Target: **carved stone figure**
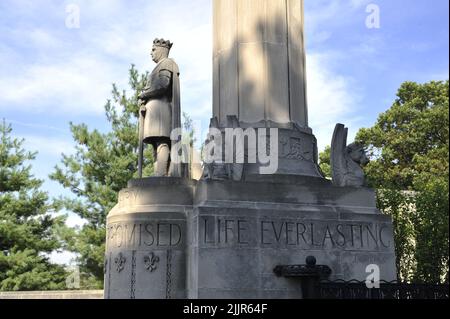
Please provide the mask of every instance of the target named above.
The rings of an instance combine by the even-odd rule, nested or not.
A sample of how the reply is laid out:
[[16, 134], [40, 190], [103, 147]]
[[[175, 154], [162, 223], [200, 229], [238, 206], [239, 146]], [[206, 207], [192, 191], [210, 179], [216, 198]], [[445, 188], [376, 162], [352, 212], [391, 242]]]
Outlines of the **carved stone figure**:
[[160, 259], [154, 252], [150, 252], [149, 255], [144, 256], [144, 263], [145, 267], [148, 271], [153, 272], [157, 269]]
[[335, 185], [343, 187], [347, 186], [356, 187], [361, 187], [366, 185], [365, 176], [362, 166], [368, 164], [369, 160], [367, 157], [363, 146], [358, 143], [353, 143], [347, 146], [347, 141], [348, 129], [342, 124], [337, 124], [333, 136], [331, 150], [331, 160], [332, 180]]
[[[219, 162], [215, 162], [205, 163], [204, 166], [202, 180], [226, 180], [241, 181], [243, 177], [244, 164], [240, 163], [224, 163], [223, 159]], [[234, 129], [241, 127], [236, 116], [227, 116], [227, 127]], [[216, 129], [220, 131], [217, 117], [211, 118], [210, 127]], [[213, 135], [208, 134], [205, 145], [216, 142]], [[243, 154], [236, 154], [237, 151], [242, 149], [234, 144], [233, 153], [238, 156]], [[224, 141], [225, 140], [224, 131], [221, 134], [221, 140]], [[222, 146], [222, 155], [225, 150], [222, 145], [220, 146], [216, 146], [217, 148]], [[238, 138], [235, 143], [243, 143]], [[212, 157], [214, 154], [207, 154], [207, 156]], [[244, 157], [247, 155], [243, 153]]]
[[162, 39], [154, 39], [151, 55], [153, 60], [157, 65], [148, 77], [147, 84], [143, 91], [139, 96], [140, 114], [140, 132], [139, 169], [139, 176], [142, 177], [143, 150], [145, 144], [153, 145], [155, 162], [155, 176], [164, 176], [181, 177], [181, 165], [174, 163], [171, 159], [171, 150], [173, 145], [179, 141], [179, 136], [171, 136], [172, 130], [181, 128], [180, 109], [180, 98], [179, 69], [174, 60], [169, 58], [168, 56], [173, 44], [170, 41]]
[[[207, 154], [208, 160], [204, 164], [202, 180], [225, 180], [229, 179], [229, 172], [228, 165], [222, 162], [220, 163], [213, 161], [213, 157], [212, 148], [211, 149], [211, 153]], [[221, 144], [216, 141], [214, 136], [208, 133], [205, 143], [205, 147], [211, 143], [215, 144], [217, 148]], [[217, 117], [213, 117], [210, 122], [210, 129], [215, 129], [219, 130], [219, 126]]]
[[115, 259], [116, 270], [120, 273], [124, 268], [125, 267], [126, 259], [122, 254], [123, 253], [119, 253]]

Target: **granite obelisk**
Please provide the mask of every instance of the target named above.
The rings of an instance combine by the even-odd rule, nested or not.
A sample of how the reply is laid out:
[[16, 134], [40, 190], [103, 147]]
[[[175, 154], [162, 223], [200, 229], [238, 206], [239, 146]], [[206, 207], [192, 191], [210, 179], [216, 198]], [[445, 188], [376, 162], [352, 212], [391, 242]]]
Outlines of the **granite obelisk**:
[[[278, 151], [278, 166], [276, 174], [285, 174], [318, 177], [322, 176], [317, 165], [318, 158], [317, 141], [308, 125], [308, 111], [307, 100], [304, 33], [303, 0], [214, 0], [213, 5], [213, 114], [214, 124], [220, 129], [238, 126], [243, 129], [252, 128], [277, 128], [279, 136]], [[244, 166], [243, 179], [259, 174], [260, 164], [248, 163]]]
[[235, 115], [242, 122], [253, 123], [263, 121], [271, 121], [279, 124], [292, 122], [304, 127], [308, 127], [308, 118], [306, 94], [305, 57], [303, 18], [303, 1], [297, 0], [214, 0], [214, 30], [213, 59], [214, 76], [213, 113], [219, 120], [220, 124], [226, 125], [226, 116]]

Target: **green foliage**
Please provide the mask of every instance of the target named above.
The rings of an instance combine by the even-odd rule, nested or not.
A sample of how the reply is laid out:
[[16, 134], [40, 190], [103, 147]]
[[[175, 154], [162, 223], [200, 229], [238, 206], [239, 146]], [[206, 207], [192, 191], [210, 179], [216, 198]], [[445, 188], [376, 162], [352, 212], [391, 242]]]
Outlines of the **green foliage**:
[[331, 157], [330, 159], [331, 153], [331, 147], [327, 145], [323, 152], [322, 151], [319, 155], [319, 166], [325, 178], [331, 178], [332, 176], [331, 167], [330, 162], [331, 164]]
[[[378, 207], [393, 218], [397, 261], [398, 278], [402, 280], [432, 283], [448, 282], [449, 241], [449, 184], [449, 81], [420, 84], [406, 81], [399, 89], [396, 100], [390, 109], [380, 115], [376, 123], [372, 128], [360, 129], [355, 140], [365, 145], [372, 161], [364, 170], [371, 186], [378, 189], [377, 194]], [[320, 154], [320, 166], [326, 177], [330, 176], [330, 147]]]
[[[81, 287], [86, 288], [103, 288], [103, 272], [106, 230], [106, 216], [117, 202], [118, 192], [127, 186], [129, 180], [137, 177], [138, 145], [138, 95], [146, 85], [146, 74], [141, 74], [132, 66], [129, 73], [129, 84], [132, 92], [121, 91], [113, 84], [112, 99], [108, 101], [105, 107], [106, 117], [111, 126], [111, 131], [107, 133], [101, 133], [96, 130], [89, 130], [86, 124], [77, 125], [71, 124], [71, 128], [77, 151], [72, 155], [63, 155], [61, 166], [56, 166], [54, 173], [49, 177], [72, 191], [76, 198], [60, 198], [57, 204], [75, 213], [88, 222], [80, 229], [61, 229], [61, 233], [66, 240], [67, 244], [65, 248], [78, 254], [78, 261], [82, 275]], [[144, 167], [144, 175], [151, 175], [153, 168], [153, 152], [150, 147], [146, 149]]]
[[440, 176], [431, 180], [425, 185], [421, 187], [416, 199], [417, 215], [415, 222], [416, 249], [415, 254], [417, 261], [417, 270], [414, 280], [422, 282], [439, 283], [444, 280], [449, 283], [448, 273], [449, 251], [449, 197], [448, 172], [447, 176], [443, 178]]
[[391, 216], [393, 220], [394, 236], [396, 259], [397, 277], [403, 281], [411, 281], [414, 277], [416, 270], [416, 260], [414, 257], [415, 246], [414, 225], [414, 220], [416, 216], [415, 205], [415, 200], [414, 193], [410, 192], [406, 192], [399, 190], [391, 189], [377, 190], [377, 205], [380, 210]]
[[66, 273], [62, 266], [50, 264], [47, 254], [61, 247], [61, 243], [56, 234], [55, 229], [64, 224], [64, 217], [53, 217], [48, 213], [52, 208], [48, 203], [48, 194], [40, 190], [43, 181], [35, 179], [31, 173], [31, 166], [26, 163], [35, 159], [35, 153], [26, 152], [22, 147], [24, 141], [11, 138], [12, 127], [2, 122], [0, 126], [0, 136], [1, 140], [0, 149], [0, 290], [49, 290], [64, 289]]
[[[445, 275], [448, 281], [449, 231], [448, 185], [449, 173], [449, 81], [421, 84], [406, 82], [401, 86], [397, 94], [398, 97], [390, 109], [379, 116], [377, 123], [372, 128], [359, 130], [356, 139], [367, 147], [372, 161], [365, 169], [370, 183], [373, 187], [386, 190], [381, 208], [390, 207], [396, 229], [397, 247], [399, 271], [403, 277], [411, 278], [411, 274], [406, 273], [411, 264], [410, 259], [414, 258], [416, 265], [413, 280], [434, 283], [440, 282]], [[400, 213], [404, 204], [412, 200], [406, 199], [399, 191], [414, 190], [413, 204], [407, 212]], [[415, 243], [415, 249], [411, 245], [411, 237]]]
[[448, 80], [446, 83], [440, 82], [431, 82], [423, 85], [411, 82], [404, 82], [397, 93], [398, 97], [390, 109], [380, 115], [377, 122], [372, 128], [359, 130], [356, 140], [367, 146], [370, 158], [375, 159], [365, 168], [371, 185], [376, 188], [380, 187], [406, 190], [413, 189], [419, 175], [424, 173], [433, 175], [434, 172], [448, 173], [448, 161], [443, 158], [448, 157], [449, 121], [449, 85]]

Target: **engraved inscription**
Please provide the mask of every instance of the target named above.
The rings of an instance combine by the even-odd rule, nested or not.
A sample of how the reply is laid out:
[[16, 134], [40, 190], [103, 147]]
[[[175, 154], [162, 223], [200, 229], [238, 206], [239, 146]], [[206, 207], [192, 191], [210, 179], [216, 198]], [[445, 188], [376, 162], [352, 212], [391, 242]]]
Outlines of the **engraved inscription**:
[[144, 222], [140, 223], [117, 223], [109, 224], [107, 228], [107, 233], [108, 245], [118, 248], [151, 247], [157, 247], [161, 248], [166, 247], [172, 248], [177, 247], [182, 247], [184, 244], [184, 239], [185, 235], [183, 231], [184, 228], [182, 224], [178, 223], [164, 222]]
[[138, 189], [133, 190], [129, 189], [122, 190], [124, 191], [119, 192], [118, 202], [121, 203], [125, 202], [123, 201], [128, 201], [133, 200], [131, 201], [136, 201], [140, 194], [140, 190]]
[[280, 247], [306, 249], [332, 249], [377, 250], [388, 249], [392, 247], [391, 229], [384, 223], [344, 222], [307, 221], [289, 220], [254, 220], [242, 218], [202, 216], [200, 223], [200, 239], [202, 245], [227, 245], [273, 247]]

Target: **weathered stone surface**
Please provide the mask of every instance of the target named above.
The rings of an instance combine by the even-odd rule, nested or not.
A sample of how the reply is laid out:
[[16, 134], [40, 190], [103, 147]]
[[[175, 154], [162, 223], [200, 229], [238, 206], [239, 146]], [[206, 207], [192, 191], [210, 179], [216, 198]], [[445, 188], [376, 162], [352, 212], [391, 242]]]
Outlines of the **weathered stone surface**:
[[127, 189], [120, 192], [119, 197], [119, 202], [108, 215], [107, 224], [107, 234], [105, 262], [105, 298], [112, 299], [143, 299], [186, 298], [186, 269], [186, 248], [188, 240], [186, 226], [186, 217], [192, 209], [194, 185], [195, 181], [173, 178], [150, 178], [130, 181]]
[[347, 146], [347, 137], [348, 129], [342, 124], [337, 124], [334, 131], [331, 148], [331, 167], [333, 183], [338, 186], [344, 186], [361, 187], [366, 185], [365, 174], [361, 166], [368, 164], [369, 160], [367, 157], [363, 146], [357, 143], [353, 143]]
[[303, 40], [303, 0], [214, 0], [214, 85], [213, 104], [214, 116], [218, 117], [220, 125], [225, 125], [227, 115], [236, 115], [240, 121], [252, 123], [264, 120], [279, 123], [296, 123], [303, 127], [308, 127], [306, 95], [305, 68], [305, 54]]
[[[199, 182], [196, 189], [195, 198], [197, 203], [229, 201], [229, 203], [236, 202], [246, 205], [245, 207], [255, 208], [264, 203], [278, 203], [300, 205], [305, 205], [312, 204], [313, 207], [319, 205], [330, 207], [356, 213], [373, 213], [375, 210], [375, 199], [373, 190], [365, 188], [344, 188], [332, 186], [330, 182], [324, 179], [303, 177], [298, 177], [300, 184], [261, 182], [270, 180], [270, 177], [261, 175], [260, 182], [256, 182], [208, 181], [203, 181]], [[278, 205], [277, 209], [282, 209]]]
[[155, 165], [155, 176], [163, 176], [182, 177], [185, 172], [181, 171], [186, 167], [180, 165], [179, 161], [173, 158], [176, 152], [171, 152], [171, 147], [181, 140], [178, 136], [174, 138], [172, 135], [173, 130], [181, 128], [180, 92], [179, 69], [174, 60], [168, 57], [173, 44], [170, 41], [162, 39], [154, 39], [151, 55], [153, 60], [157, 64], [153, 71], [149, 74], [145, 88], [139, 95], [139, 166], [139, 176], [142, 177], [143, 165], [143, 161], [144, 143], [152, 145], [154, 151]]
[[67, 291], [36, 291], [4, 292], [0, 292], [0, 299], [38, 299], [42, 300], [55, 299], [103, 299], [104, 295], [102, 290], [69, 290]]
[[[211, 126], [222, 134], [217, 134], [220, 140], [215, 147], [223, 150], [221, 159], [205, 166], [203, 177], [208, 179], [219, 180], [246, 180], [248, 176], [261, 174], [261, 168], [273, 165], [275, 175], [293, 175], [319, 177], [323, 177], [318, 165], [318, 158], [317, 141], [310, 129], [305, 129], [291, 123], [281, 125], [270, 121], [251, 123], [239, 122], [236, 116], [228, 116], [226, 126], [219, 127], [217, 118], [211, 119]], [[270, 159], [277, 163], [262, 164], [259, 157], [261, 152], [273, 153], [275, 158]], [[228, 161], [226, 145], [233, 149], [235, 157]], [[208, 137], [205, 144], [215, 143], [216, 135], [214, 138]], [[270, 128], [277, 128], [276, 137], [271, 137]], [[244, 162], [236, 162], [237, 156], [242, 154]], [[254, 140], [256, 145], [250, 144], [247, 140]], [[265, 140], [261, 140], [259, 129], [263, 130], [261, 134]], [[261, 151], [259, 144], [266, 148]], [[238, 174], [233, 173], [238, 170]]]
[[[278, 156], [275, 174], [289, 174], [322, 177], [317, 164], [318, 159], [317, 142], [308, 125], [308, 117], [306, 93], [305, 55], [303, 18], [303, 0], [213, 0], [213, 32], [214, 36], [213, 53], [213, 118], [217, 119], [217, 128], [223, 130], [229, 128], [228, 117], [235, 116], [240, 128], [279, 128]], [[261, 168], [269, 167], [272, 174], [272, 166], [260, 163], [258, 158], [258, 162], [246, 161], [246, 165], [238, 170], [244, 172], [243, 176], [260, 173]], [[224, 176], [233, 175], [234, 181], [237, 177], [230, 173], [230, 168], [236, 168], [226, 160], [227, 165], [217, 165], [217, 176], [211, 179], [224, 179]], [[250, 152], [251, 146], [245, 148], [246, 155]]]
[[121, 201], [108, 215], [105, 290], [106, 298], [284, 298], [301, 298], [301, 293], [298, 280], [277, 277], [272, 270], [278, 265], [290, 265], [303, 264], [307, 255], [316, 257], [318, 264], [327, 265], [332, 269], [331, 279], [364, 280], [367, 275], [365, 271], [368, 265], [375, 264], [380, 267], [382, 280], [395, 280], [395, 259], [392, 224], [390, 217], [381, 214], [376, 208], [373, 191], [365, 188], [337, 187], [324, 179], [308, 177], [275, 175], [271, 176], [253, 176], [249, 182], [207, 181], [194, 182], [180, 179], [156, 178], [131, 181], [128, 189], [121, 191]]
[[[395, 280], [395, 258], [392, 223], [389, 217], [381, 214], [375, 207], [374, 194], [371, 190], [360, 188], [342, 188], [332, 186], [328, 180], [287, 176], [284, 189], [281, 176], [255, 178], [255, 183], [215, 182], [198, 182], [193, 211], [188, 220], [188, 229], [195, 233], [188, 245], [188, 297], [229, 298], [301, 298], [299, 279], [288, 279], [274, 276], [273, 269], [278, 265], [290, 265], [303, 264], [306, 257], [312, 255], [316, 257], [318, 264], [328, 265], [333, 270], [330, 279], [363, 280], [367, 277], [366, 266], [376, 263], [380, 268], [382, 280]], [[321, 194], [322, 198], [307, 195], [315, 188], [314, 194]], [[295, 190], [291, 196], [289, 190]]]
[[[318, 168], [318, 160], [317, 141], [314, 135], [308, 130], [304, 130], [296, 126], [292, 126], [288, 128], [278, 128], [278, 167], [274, 175], [296, 175], [318, 177], [322, 177], [321, 173]], [[244, 175], [260, 175], [260, 167], [266, 165], [246, 163], [244, 170]], [[249, 126], [249, 124], [244, 124], [244, 126]]]

